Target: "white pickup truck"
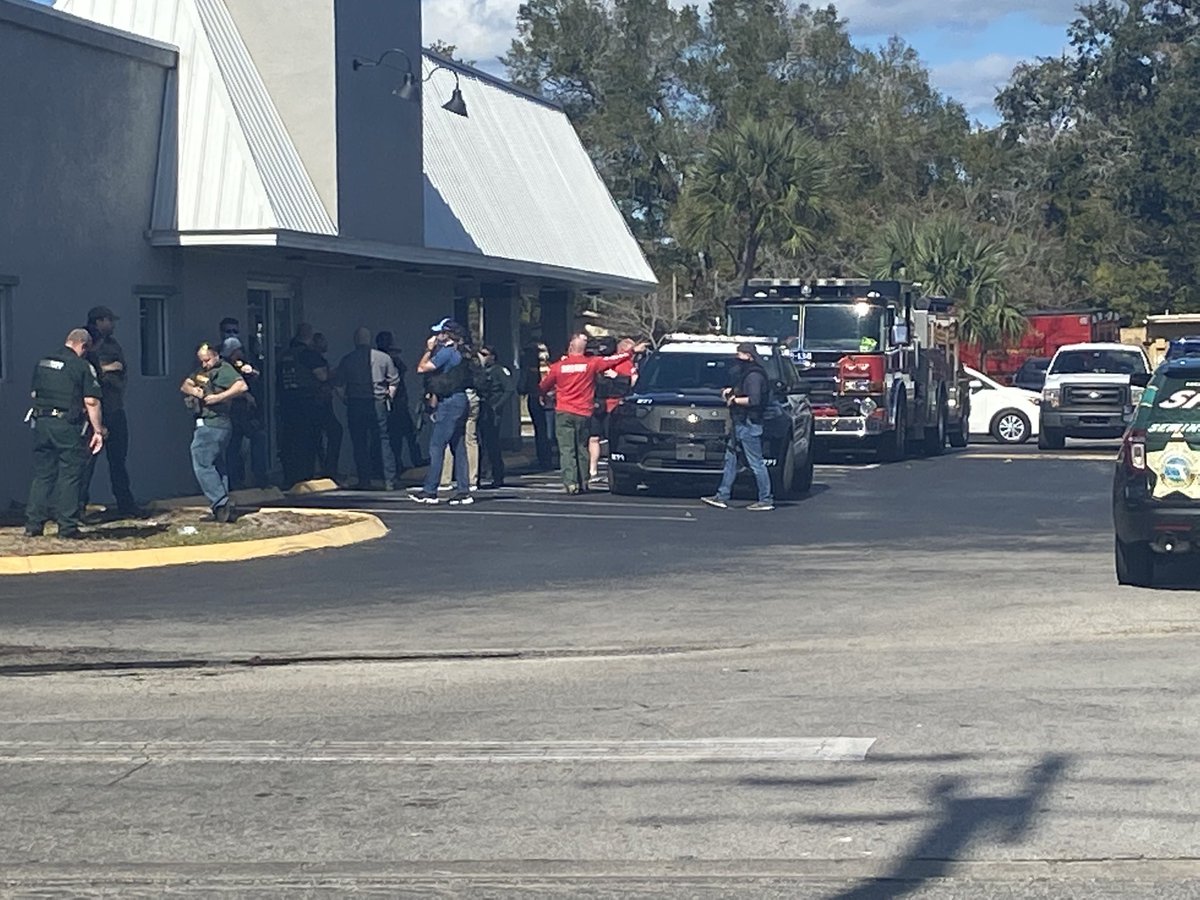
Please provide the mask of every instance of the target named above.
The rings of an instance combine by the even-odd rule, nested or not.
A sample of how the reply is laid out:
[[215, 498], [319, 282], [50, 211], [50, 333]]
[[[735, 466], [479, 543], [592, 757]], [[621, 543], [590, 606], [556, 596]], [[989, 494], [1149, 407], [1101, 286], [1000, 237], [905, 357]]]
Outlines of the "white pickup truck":
[[1147, 356], [1140, 347], [1116, 343], [1085, 343], [1062, 346], [1050, 362], [1042, 392], [1038, 444], [1041, 449], [1063, 449], [1066, 438], [1116, 438], [1121, 436], [1131, 420], [1151, 371]]

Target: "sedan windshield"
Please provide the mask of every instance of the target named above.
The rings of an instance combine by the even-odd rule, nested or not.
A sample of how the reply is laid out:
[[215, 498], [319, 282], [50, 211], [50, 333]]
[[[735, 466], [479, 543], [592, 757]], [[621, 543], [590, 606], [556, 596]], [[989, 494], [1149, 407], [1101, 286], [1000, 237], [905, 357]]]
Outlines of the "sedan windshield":
[[1126, 374], [1145, 373], [1147, 369], [1142, 355], [1135, 351], [1107, 350], [1080, 350], [1063, 350], [1054, 358], [1049, 374]]
[[[652, 356], [640, 367], [637, 385], [637, 392], [708, 390], [716, 392], [735, 383], [738, 360], [733, 354], [716, 354], [669, 352], [661, 352]], [[777, 364], [773, 358], [763, 358], [769, 378], [778, 379]]]

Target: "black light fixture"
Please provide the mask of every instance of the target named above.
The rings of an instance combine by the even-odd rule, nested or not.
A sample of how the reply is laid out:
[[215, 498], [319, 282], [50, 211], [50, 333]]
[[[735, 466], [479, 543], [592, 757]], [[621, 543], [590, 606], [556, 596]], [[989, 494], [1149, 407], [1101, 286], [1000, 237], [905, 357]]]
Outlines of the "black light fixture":
[[[352, 59], [352, 68], [356, 71], [362, 68], [384, 67], [393, 69], [402, 73], [401, 83], [391, 92], [404, 101], [419, 100], [419, 85], [414, 72], [411, 57], [403, 50], [396, 47], [384, 51], [375, 61], [357, 56]], [[458, 72], [454, 68], [438, 63], [420, 82], [428, 81], [434, 73], [443, 68], [454, 75], [455, 85], [451, 97], [441, 108], [465, 118], [468, 117], [467, 108], [461, 91]], [[403, 70], [384, 62], [390, 54], [397, 54], [404, 58]]]

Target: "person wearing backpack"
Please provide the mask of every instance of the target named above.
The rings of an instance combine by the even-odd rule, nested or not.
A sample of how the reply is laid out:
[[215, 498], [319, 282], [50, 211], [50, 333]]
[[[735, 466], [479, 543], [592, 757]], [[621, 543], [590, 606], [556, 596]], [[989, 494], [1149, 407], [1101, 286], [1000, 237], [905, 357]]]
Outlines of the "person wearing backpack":
[[730, 410], [733, 429], [726, 446], [722, 481], [715, 495], [701, 498], [706, 505], [727, 510], [737, 472], [737, 448], [741, 448], [756, 481], [758, 500], [746, 508], [755, 511], [772, 511], [774, 507], [770, 478], [763, 457], [763, 426], [764, 412], [770, 401], [769, 382], [765, 367], [753, 344], [745, 341], [736, 347], [738, 363], [734, 385], [723, 389], [722, 396]]
[[495, 348], [486, 344], [478, 352], [480, 367], [477, 377], [477, 390], [480, 396], [479, 438], [481, 456], [486, 460], [490, 481], [488, 489], [497, 489], [503, 487], [506, 473], [501, 443], [501, 424], [504, 409], [514, 394], [514, 380], [512, 372], [496, 358]]

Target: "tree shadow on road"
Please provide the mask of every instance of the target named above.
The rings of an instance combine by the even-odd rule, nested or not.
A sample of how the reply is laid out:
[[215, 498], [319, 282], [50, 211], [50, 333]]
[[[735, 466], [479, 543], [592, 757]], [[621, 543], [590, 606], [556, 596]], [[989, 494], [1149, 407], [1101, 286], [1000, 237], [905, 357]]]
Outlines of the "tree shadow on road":
[[1016, 843], [1029, 831], [1049, 791], [1062, 777], [1069, 759], [1062, 755], [1047, 755], [1028, 772], [1021, 790], [1013, 796], [965, 796], [966, 780], [955, 777], [943, 777], [930, 789], [930, 802], [937, 807], [936, 818], [892, 870], [835, 896], [830, 900], [885, 900], [904, 896], [919, 890], [924, 882], [947, 875], [971, 844], [985, 834], [999, 829], [997, 838], [1004, 843]]

